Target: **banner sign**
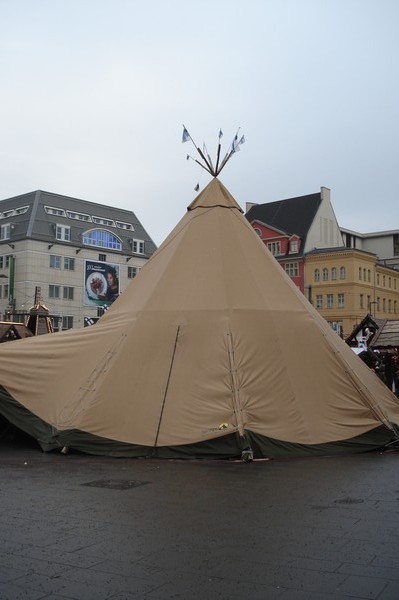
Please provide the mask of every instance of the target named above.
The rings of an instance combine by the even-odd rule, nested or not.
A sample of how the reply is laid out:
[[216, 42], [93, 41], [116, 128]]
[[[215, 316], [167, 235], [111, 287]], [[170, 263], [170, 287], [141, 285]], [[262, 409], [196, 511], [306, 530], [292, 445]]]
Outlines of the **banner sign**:
[[105, 262], [85, 260], [84, 279], [84, 305], [89, 306], [101, 306], [105, 307], [111, 305], [118, 296], [120, 292], [119, 287], [119, 265]]

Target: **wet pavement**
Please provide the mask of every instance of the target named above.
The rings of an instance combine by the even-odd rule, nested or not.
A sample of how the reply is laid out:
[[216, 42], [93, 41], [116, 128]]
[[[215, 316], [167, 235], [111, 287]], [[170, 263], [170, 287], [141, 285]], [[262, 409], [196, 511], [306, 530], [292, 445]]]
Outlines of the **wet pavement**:
[[175, 598], [187, 600], [342, 600], [354, 599], [399, 600], [399, 451], [334, 457], [290, 459], [246, 463], [230, 461], [184, 461], [116, 459], [75, 454], [44, 454], [35, 445], [20, 440], [0, 443], [0, 600], [30, 599], [125, 600], [163, 600]]

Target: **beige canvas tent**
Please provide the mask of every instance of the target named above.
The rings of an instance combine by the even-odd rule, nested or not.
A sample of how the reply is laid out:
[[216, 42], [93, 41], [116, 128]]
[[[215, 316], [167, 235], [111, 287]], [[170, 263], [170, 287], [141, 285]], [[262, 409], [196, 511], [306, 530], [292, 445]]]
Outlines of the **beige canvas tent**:
[[114, 305], [95, 326], [9, 343], [0, 348], [0, 413], [36, 438], [45, 450], [66, 446], [90, 453], [126, 456], [191, 457], [233, 457], [249, 450], [256, 457], [363, 450], [382, 446], [395, 439], [395, 429], [399, 422], [399, 409], [396, 398], [333, 331], [290, 280], [247, 222], [238, 204], [216, 177], [193, 202], [184, 217]]

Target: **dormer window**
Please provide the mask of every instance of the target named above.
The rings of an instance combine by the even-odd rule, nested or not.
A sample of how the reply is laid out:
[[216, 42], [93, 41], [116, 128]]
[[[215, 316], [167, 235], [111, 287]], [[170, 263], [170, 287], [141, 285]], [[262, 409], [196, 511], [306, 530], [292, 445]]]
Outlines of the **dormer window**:
[[45, 206], [44, 209], [47, 214], [64, 217], [66, 216], [65, 210], [61, 208], [58, 208], [49, 206]]
[[6, 223], [6, 224], [1, 225], [0, 232], [0, 240], [5, 240], [10, 239], [11, 235], [11, 225], [10, 223]]
[[134, 229], [133, 225], [129, 223], [118, 221], [116, 221], [116, 227], [121, 229], [133, 231]]
[[56, 239], [60, 241], [71, 241], [71, 227], [58, 224], [56, 226]]
[[92, 220], [90, 216], [90, 215], [73, 211], [71, 211], [67, 210], [66, 213], [68, 217], [68, 218], [76, 220], [86, 221], [90, 221]]
[[298, 240], [296, 239], [292, 239], [290, 242], [290, 253], [297, 253], [298, 251]]
[[267, 243], [267, 246], [271, 253], [275, 256], [281, 255], [281, 245], [280, 241], [276, 241], [278, 242], [271, 242]]

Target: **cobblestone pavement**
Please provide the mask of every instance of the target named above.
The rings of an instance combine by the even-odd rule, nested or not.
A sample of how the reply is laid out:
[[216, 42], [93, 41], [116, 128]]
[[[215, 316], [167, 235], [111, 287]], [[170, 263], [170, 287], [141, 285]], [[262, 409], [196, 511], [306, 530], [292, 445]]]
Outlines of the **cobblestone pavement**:
[[21, 441], [0, 442], [0, 528], [0, 600], [38, 599], [115, 600], [167, 600], [175, 598], [187, 600], [346, 600], [350, 599], [399, 600], [399, 451], [334, 457], [259, 461], [249, 464], [231, 461], [176, 461], [116, 459], [75, 454], [44, 454], [37, 447]]

